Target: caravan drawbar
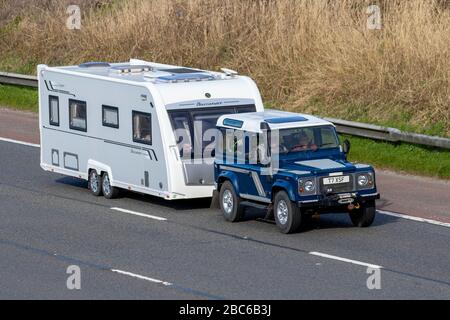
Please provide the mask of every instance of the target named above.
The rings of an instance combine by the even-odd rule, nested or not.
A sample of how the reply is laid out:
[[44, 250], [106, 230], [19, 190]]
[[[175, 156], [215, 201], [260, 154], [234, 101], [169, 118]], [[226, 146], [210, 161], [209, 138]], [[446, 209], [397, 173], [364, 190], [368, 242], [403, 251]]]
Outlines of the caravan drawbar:
[[216, 72], [156, 63], [133, 59], [128, 62], [120, 63], [89, 62], [74, 66], [53, 67], [38, 65], [41, 156], [41, 166], [44, 170], [87, 180], [92, 194], [113, 198], [121, 188], [168, 199], [179, 199], [211, 197], [214, 187], [214, 155], [210, 150], [214, 149], [214, 137], [207, 131], [214, 128], [219, 117], [226, 114], [260, 111], [264, 109], [259, 91], [253, 80], [226, 69], [221, 72]]

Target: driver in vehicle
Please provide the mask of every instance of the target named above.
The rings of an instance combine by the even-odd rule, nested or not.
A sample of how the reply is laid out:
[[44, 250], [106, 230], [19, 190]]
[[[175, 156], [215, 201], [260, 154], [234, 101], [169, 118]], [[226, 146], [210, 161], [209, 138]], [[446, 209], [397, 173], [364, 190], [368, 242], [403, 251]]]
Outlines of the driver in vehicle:
[[298, 144], [295, 145], [290, 148], [289, 152], [296, 152], [308, 150], [316, 151], [318, 147], [317, 146], [311, 139], [309, 139], [308, 135], [303, 132], [299, 133]]

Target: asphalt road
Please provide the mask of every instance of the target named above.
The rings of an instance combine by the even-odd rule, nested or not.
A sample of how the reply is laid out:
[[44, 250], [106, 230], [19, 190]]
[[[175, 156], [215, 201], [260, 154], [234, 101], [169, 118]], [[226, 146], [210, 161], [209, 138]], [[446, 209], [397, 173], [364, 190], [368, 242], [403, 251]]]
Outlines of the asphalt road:
[[[450, 299], [450, 228], [379, 214], [371, 228], [363, 229], [353, 228], [347, 215], [326, 215], [308, 225], [303, 232], [292, 235], [281, 234], [274, 225], [255, 220], [262, 212], [251, 211], [247, 221], [234, 224], [225, 222], [218, 210], [209, 209], [209, 201], [184, 201], [170, 202], [149, 196], [127, 193], [121, 199], [108, 200], [91, 196], [85, 182], [42, 171], [39, 166], [39, 149], [7, 142], [0, 143], [0, 298], [105, 299], [324, 299], [332, 298], [347, 299]], [[72, 265], [80, 266], [81, 274], [81, 290], [67, 290], [67, 268]], [[380, 265], [381, 289], [367, 289], [367, 265]], [[128, 213], [110, 209], [115, 207], [132, 211]], [[155, 220], [152, 216], [168, 219]]]

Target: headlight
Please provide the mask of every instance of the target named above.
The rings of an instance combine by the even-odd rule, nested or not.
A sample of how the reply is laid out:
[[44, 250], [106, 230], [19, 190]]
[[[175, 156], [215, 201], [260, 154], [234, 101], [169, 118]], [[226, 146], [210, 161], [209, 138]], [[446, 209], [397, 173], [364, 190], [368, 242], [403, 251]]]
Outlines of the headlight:
[[358, 189], [370, 189], [374, 187], [374, 176], [372, 172], [367, 172], [363, 173], [357, 174], [356, 180]]
[[357, 179], [358, 184], [361, 188], [362, 187], [366, 186], [368, 182], [368, 178], [367, 175], [363, 174], [365, 175], [359, 175]]
[[299, 186], [298, 190], [300, 194], [306, 193], [309, 194], [313, 194], [315, 190], [315, 183], [313, 179], [309, 178], [307, 179], [301, 179], [298, 181], [299, 185]]
[[314, 190], [315, 186], [314, 187], [314, 182], [310, 180], [307, 180], [304, 185], [306, 191], [308, 192], [312, 192]]

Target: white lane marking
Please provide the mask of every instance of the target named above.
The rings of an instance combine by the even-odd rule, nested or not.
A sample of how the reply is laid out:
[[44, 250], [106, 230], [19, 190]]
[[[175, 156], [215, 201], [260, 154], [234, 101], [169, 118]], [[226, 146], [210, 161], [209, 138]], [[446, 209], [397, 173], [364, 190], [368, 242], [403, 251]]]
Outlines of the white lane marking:
[[158, 284], [161, 284], [165, 286], [170, 286], [174, 285], [172, 283], [156, 279], [140, 275], [129, 272], [124, 271], [116, 269], [111, 269], [111, 271], [117, 273], [128, 276], [143, 280]]
[[384, 268], [381, 266], [372, 264], [350, 259], [340, 257], [323, 253], [317, 252], [309, 252], [309, 254], [326, 258], [340, 261], [363, 266], [371, 268], [375, 268], [379, 269]]
[[382, 214], [396, 217], [411, 220], [413, 221], [427, 223], [440, 226], [446, 227], [450, 227], [450, 223], [441, 222], [436, 220], [429, 219], [423, 218], [407, 215], [381, 210], [377, 210], [378, 213]]
[[40, 146], [39, 144], [35, 144], [11, 139], [0, 137], [0, 141], [2, 141], [12, 143], [28, 146], [39, 148], [40, 148]]
[[129, 210], [116, 207], [112, 207], [111, 210], [119, 211], [125, 213], [134, 215], [147, 218], [156, 220], [161, 221], [166, 221], [167, 219], [162, 217], [150, 215], [142, 213]]

